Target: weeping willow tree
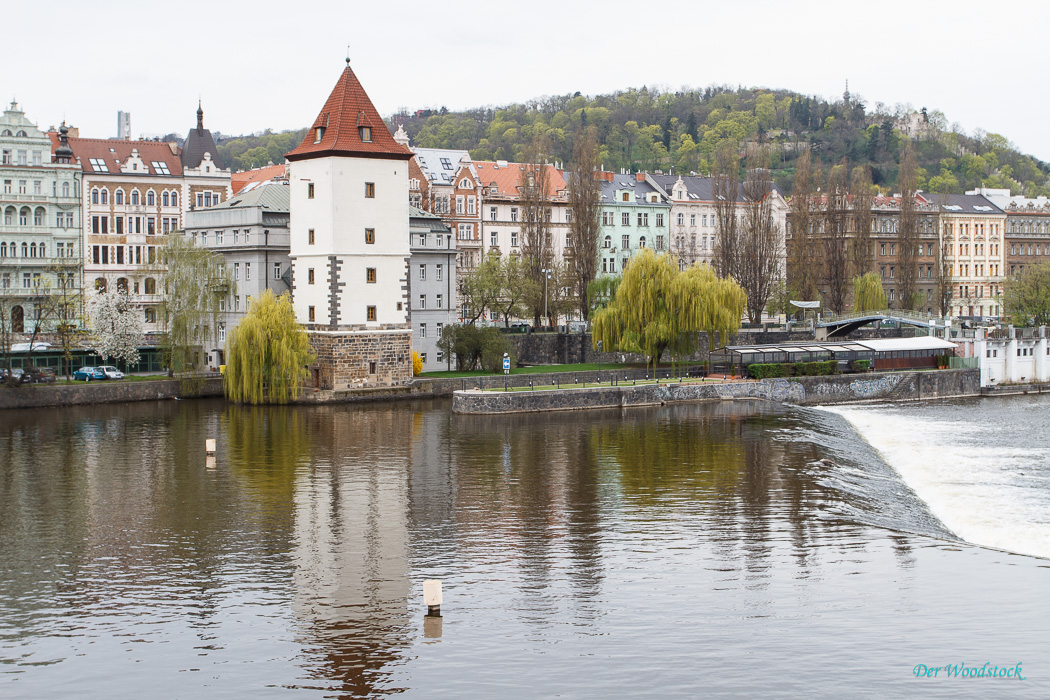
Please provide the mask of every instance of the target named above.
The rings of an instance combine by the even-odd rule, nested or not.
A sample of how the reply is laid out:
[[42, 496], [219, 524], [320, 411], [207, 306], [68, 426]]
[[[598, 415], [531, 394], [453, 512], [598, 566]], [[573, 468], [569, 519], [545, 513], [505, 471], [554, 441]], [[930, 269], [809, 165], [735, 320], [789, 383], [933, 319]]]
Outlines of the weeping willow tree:
[[238, 403], [285, 403], [298, 397], [303, 383], [309, 376], [308, 367], [314, 360], [305, 329], [297, 322], [289, 294], [278, 296], [268, 289], [258, 298], [250, 297], [248, 314], [229, 335], [224, 386], [227, 398]]
[[874, 272], [869, 272], [855, 278], [853, 282], [854, 292], [854, 311], [861, 312], [887, 309], [886, 297], [880, 276]]
[[199, 247], [181, 233], [173, 233], [168, 239], [152, 272], [163, 279], [163, 293], [158, 315], [163, 328], [159, 338], [170, 376], [180, 376], [185, 392], [191, 393], [203, 383], [202, 377], [192, 371], [202, 366], [201, 355], [208, 340], [218, 335], [219, 323], [225, 312], [229, 298], [236, 293], [235, 282], [221, 255], [204, 247]]
[[655, 365], [666, 350], [671, 349], [676, 358], [691, 352], [696, 334], [703, 331], [708, 332], [713, 344], [713, 333], [718, 332], [724, 337], [738, 330], [747, 299], [744, 291], [736, 281], [730, 278], [719, 278], [708, 265], [694, 265], [681, 272], [676, 258], [666, 254], [657, 255], [650, 249], [644, 249], [626, 266], [612, 302], [606, 307], [595, 312], [592, 341], [595, 347], [600, 340], [605, 350], [643, 353], [648, 364]]

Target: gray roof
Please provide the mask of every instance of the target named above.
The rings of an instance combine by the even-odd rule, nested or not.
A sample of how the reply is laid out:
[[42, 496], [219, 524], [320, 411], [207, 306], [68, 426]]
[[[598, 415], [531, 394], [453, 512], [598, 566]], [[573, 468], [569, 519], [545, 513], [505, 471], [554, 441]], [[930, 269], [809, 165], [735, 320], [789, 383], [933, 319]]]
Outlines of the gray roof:
[[[614, 175], [613, 181], [601, 180], [602, 204], [647, 204], [653, 207], [653, 203], [645, 202], [647, 194], [656, 193], [659, 197], [658, 204], [670, 206], [663, 194], [653, 187], [646, 181], [638, 181], [635, 175]], [[628, 190], [634, 194], [630, 202], [623, 202], [616, 196], [617, 191]]]
[[204, 153], [210, 153], [212, 161], [218, 169], [223, 167], [219, 153], [211, 132], [203, 127], [203, 110], [199, 107], [197, 113], [197, 126], [190, 131], [185, 141], [181, 155], [181, 161], [184, 168], [197, 168], [204, 159]]
[[[714, 178], [701, 176], [682, 176], [681, 179], [686, 188], [689, 200], [698, 201], [715, 202], [713, 191]], [[666, 191], [667, 195], [671, 196], [674, 186], [679, 179], [679, 175], [650, 175], [650, 178]], [[741, 203], [746, 201], [744, 194], [744, 182], [738, 183], [736, 201]], [[773, 190], [779, 192], [779, 189], [774, 182], [772, 186]]]
[[275, 182], [269, 182], [234, 196], [222, 203], [208, 208], [209, 211], [213, 210], [256, 207], [260, 206], [268, 212], [283, 213], [289, 212], [290, 188], [287, 183]]
[[946, 195], [929, 193], [923, 193], [922, 196], [935, 204], [939, 205], [944, 213], [967, 214], [1004, 214], [1005, 212], [983, 195], [966, 195], [950, 194]]
[[420, 209], [410, 204], [409, 211], [410, 226], [417, 228], [429, 228], [430, 232], [445, 233], [450, 233], [451, 229], [437, 216], [433, 214]]
[[418, 164], [428, 179], [432, 182], [448, 184], [452, 184], [455, 174], [459, 167], [460, 160], [465, 157], [469, 159], [469, 153], [465, 150], [460, 150], [425, 148], [414, 148]]

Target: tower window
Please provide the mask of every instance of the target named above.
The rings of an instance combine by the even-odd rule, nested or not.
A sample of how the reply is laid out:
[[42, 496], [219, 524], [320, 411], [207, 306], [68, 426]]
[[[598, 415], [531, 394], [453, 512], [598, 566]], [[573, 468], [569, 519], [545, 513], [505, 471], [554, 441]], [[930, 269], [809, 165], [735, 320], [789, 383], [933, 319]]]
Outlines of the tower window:
[[324, 127], [317, 127], [315, 130], [315, 139], [314, 143], [318, 143], [322, 140], [324, 133]]
[[370, 127], [366, 126], [360, 126], [359, 129], [360, 137], [362, 142], [371, 142], [372, 140]]
[[376, 311], [376, 306], [367, 306], [367, 321], [373, 322], [376, 321], [377, 316]]
[[365, 198], [375, 198], [375, 184], [371, 182], [365, 182]]
[[315, 187], [314, 183], [310, 182], [312, 183], [308, 183], [308, 198], [313, 200], [315, 192]]
[[365, 228], [365, 244], [375, 244], [375, 228]]
[[367, 283], [376, 283], [376, 268], [366, 268], [366, 279]]
[[314, 245], [315, 243], [315, 233], [314, 229], [309, 229], [308, 232], [308, 244], [310, 245]]

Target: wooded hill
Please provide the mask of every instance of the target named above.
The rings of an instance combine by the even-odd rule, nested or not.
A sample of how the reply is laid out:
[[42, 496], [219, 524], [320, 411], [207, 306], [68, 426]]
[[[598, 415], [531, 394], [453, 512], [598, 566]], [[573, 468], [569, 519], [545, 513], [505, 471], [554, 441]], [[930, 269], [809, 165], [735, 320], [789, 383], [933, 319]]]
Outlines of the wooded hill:
[[[824, 173], [845, 158], [851, 166], [869, 164], [873, 183], [884, 193], [894, 192], [904, 138], [915, 137], [921, 190], [958, 193], [980, 186], [1012, 189], [1013, 193], [1034, 196], [1050, 194], [1050, 165], [1019, 152], [1004, 136], [980, 131], [967, 135], [938, 111], [918, 111], [905, 106], [867, 105], [858, 96], [833, 102], [788, 91], [714, 86], [699, 90], [665, 92], [644, 87], [589, 98], [580, 94], [546, 97], [500, 108], [488, 107], [455, 112], [442, 109], [395, 114], [387, 120], [392, 131], [402, 124], [416, 147], [466, 149], [476, 160], [519, 160], [536, 135], [545, 138], [550, 160], [568, 163], [579, 126], [595, 125], [600, 143], [600, 161], [606, 170], [658, 170], [709, 175], [716, 146], [726, 140], [739, 143], [742, 153], [753, 144], [770, 144], [774, 177], [784, 192], [791, 193], [795, 158], [805, 149], [811, 150], [815, 164]], [[303, 130], [233, 139], [219, 146], [220, 154], [235, 168], [259, 167], [272, 160], [276, 164], [303, 136]]]

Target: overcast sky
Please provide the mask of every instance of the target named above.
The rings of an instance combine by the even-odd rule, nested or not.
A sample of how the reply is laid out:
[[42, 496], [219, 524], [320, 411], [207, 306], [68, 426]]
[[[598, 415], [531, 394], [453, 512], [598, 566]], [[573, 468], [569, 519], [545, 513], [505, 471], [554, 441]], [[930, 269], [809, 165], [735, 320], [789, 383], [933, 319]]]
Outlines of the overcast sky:
[[1005, 135], [1022, 151], [1050, 162], [1050, 95], [1045, 86], [1046, 48], [1050, 1], [1026, 0], [1001, 5], [964, 1], [917, 0], [909, 3], [756, 1], [668, 3], [605, 1], [426, 2], [280, 1], [155, 3], [138, 0], [59, 1], [18, 4], [4, 9], [0, 86], [42, 129], [66, 120], [88, 137], [114, 137], [117, 110], [130, 111], [133, 136], [185, 133], [194, 125], [198, 95], [203, 101], [206, 127], [229, 134], [298, 128], [311, 123], [341, 73], [348, 46], [354, 69], [381, 114], [443, 105], [451, 109], [504, 104], [577, 91], [590, 95], [645, 85], [672, 89], [720, 84], [780, 88], [839, 100], [845, 83], [871, 107], [877, 102], [940, 110], [969, 134], [978, 128]]

